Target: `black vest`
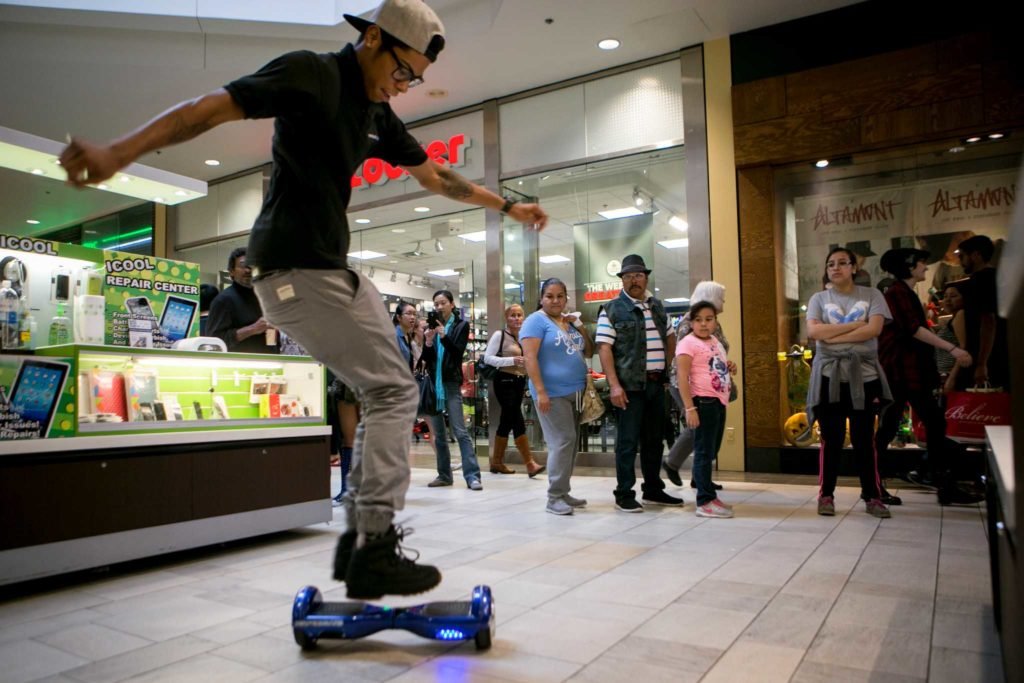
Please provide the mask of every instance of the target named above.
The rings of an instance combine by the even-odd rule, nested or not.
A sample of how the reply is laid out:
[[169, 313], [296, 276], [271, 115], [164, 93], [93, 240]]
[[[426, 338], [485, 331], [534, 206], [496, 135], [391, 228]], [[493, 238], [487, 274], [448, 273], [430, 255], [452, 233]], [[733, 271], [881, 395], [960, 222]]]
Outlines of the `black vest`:
[[[627, 391], [644, 390], [646, 383], [646, 359], [647, 353], [645, 320], [643, 312], [637, 307], [635, 302], [623, 290], [618, 297], [604, 305], [609, 321], [616, 334], [616, 338], [612, 348], [616, 374], [621, 385]], [[661, 301], [652, 297], [649, 304], [653, 320], [661, 338], [667, 355], [667, 314]]]

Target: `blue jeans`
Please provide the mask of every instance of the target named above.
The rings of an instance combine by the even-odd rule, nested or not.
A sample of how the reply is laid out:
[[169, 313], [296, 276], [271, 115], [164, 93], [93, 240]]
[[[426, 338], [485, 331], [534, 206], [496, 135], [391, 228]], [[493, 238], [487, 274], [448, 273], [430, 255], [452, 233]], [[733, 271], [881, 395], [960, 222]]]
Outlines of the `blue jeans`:
[[[472, 440], [465, 426], [462, 401], [459, 383], [445, 382], [446, 410], [455, 437], [459, 445], [461, 454], [463, 475], [467, 482], [480, 478], [480, 469], [476, 457]], [[431, 416], [431, 433], [436, 445], [437, 469], [439, 477], [448, 481], [453, 479], [444, 415]]]
[[636, 482], [635, 466], [636, 456], [639, 448], [643, 481], [642, 488], [645, 493], [664, 489], [665, 485], [660, 476], [661, 465], [664, 404], [664, 388], [660, 382], [648, 381], [644, 389], [626, 392], [628, 400], [626, 409], [616, 409], [618, 424], [615, 451], [617, 485], [614, 494], [617, 501], [626, 498], [635, 498], [634, 486]]
[[712, 462], [716, 457], [722, 442], [725, 426], [725, 407], [718, 398], [695, 396], [693, 400], [701, 424], [694, 431], [694, 453], [692, 475], [697, 488], [697, 506], [706, 504], [715, 499], [717, 495], [712, 484], [711, 470]]

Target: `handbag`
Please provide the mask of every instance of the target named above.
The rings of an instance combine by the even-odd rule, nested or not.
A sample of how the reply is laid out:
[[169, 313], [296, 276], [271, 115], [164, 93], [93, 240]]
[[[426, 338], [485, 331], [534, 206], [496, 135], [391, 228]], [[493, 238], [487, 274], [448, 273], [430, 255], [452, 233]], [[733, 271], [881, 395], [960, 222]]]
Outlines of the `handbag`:
[[582, 392], [579, 421], [580, 424], [585, 424], [599, 419], [605, 413], [605, 407], [603, 402], [595, 387], [592, 375], [588, 372], [586, 380], [586, 386]]
[[418, 386], [419, 396], [417, 415], [435, 416], [441, 413], [437, 408], [437, 397], [433, 379], [427, 371], [424, 369], [416, 372], [414, 376]]
[[[485, 381], [491, 381], [497, 374], [500, 368], [486, 363], [483, 356], [482, 356], [475, 361], [475, 371], [477, 377]], [[502, 357], [503, 346], [505, 331], [501, 330], [502, 336], [497, 355], [498, 357]]]
[[947, 437], [974, 439], [985, 440], [985, 426], [1011, 424], [1010, 394], [1000, 389], [975, 388], [964, 391], [953, 391], [948, 394], [945, 412], [947, 424]]

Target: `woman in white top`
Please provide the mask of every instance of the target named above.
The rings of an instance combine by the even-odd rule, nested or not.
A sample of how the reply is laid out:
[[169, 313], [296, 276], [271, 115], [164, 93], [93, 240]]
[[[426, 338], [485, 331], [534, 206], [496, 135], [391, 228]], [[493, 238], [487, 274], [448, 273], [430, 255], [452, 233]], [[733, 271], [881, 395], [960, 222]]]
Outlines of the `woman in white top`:
[[490, 472], [501, 474], [512, 474], [516, 471], [504, 465], [504, 456], [507, 449], [509, 433], [513, 435], [515, 444], [525, 463], [529, 477], [533, 478], [546, 469], [533, 459], [525, 431], [525, 424], [521, 409], [526, 381], [526, 373], [523, 352], [518, 339], [519, 331], [525, 318], [525, 312], [519, 304], [513, 304], [504, 311], [506, 327], [492, 334], [485, 351], [484, 363], [499, 369], [492, 380], [493, 391], [500, 406], [500, 418], [490, 463]]

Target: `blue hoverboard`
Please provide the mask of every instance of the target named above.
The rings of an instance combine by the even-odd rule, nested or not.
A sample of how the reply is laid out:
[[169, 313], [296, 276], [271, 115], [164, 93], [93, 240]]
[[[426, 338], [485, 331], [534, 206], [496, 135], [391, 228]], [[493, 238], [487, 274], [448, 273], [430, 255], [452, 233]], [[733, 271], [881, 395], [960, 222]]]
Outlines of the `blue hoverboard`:
[[324, 602], [320, 590], [314, 586], [306, 586], [297, 593], [293, 607], [292, 624], [295, 641], [305, 650], [313, 649], [320, 638], [345, 639], [362, 638], [382, 630], [397, 628], [406, 630], [426, 638], [445, 641], [461, 641], [473, 639], [478, 650], [490, 649], [495, 631], [495, 613], [490, 586], [479, 585], [474, 588], [471, 601], [431, 602], [411, 607], [397, 608], [373, 605], [363, 602]]

